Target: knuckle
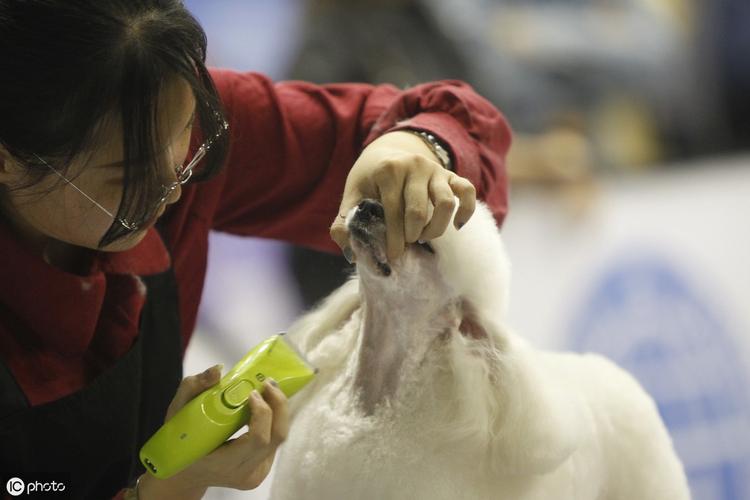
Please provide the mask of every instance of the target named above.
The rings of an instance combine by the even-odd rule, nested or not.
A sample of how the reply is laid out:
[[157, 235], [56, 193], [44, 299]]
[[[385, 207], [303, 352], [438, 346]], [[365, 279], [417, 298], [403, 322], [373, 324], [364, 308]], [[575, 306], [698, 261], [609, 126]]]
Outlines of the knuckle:
[[267, 426], [256, 422], [256, 425], [252, 426], [250, 436], [251, 441], [253, 442], [255, 447], [259, 447], [264, 448], [271, 444], [271, 436]]
[[396, 172], [399, 168], [400, 160], [392, 158], [388, 158], [381, 161], [377, 170], [382, 174], [392, 174]]
[[402, 169], [402, 159], [388, 158], [380, 161], [373, 173], [373, 176], [376, 181], [385, 181], [390, 179], [397, 175], [397, 173]]
[[420, 154], [416, 154], [409, 157], [409, 163], [415, 167], [421, 170], [427, 171], [431, 171], [435, 168], [435, 163], [427, 157]]
[[408, 206], [406, 210], [406, 218], [413, 220], [420, 221], [426, 221], [427, 217], [427, 212], [424, 208], [412, 206]]
[[449, 184], [456, 190], [467, 192], [472, 192], [476, 190], [472, 182], [467, 179], [456, 174], [452, 174], [450, 177]]
[[258, 445], [262, 447], [267, 447], [271, 445], [272, 443], [272, 439], [269, 435], [261, 433], [255, 436], [255, 440]]
[[451, 211], [455, 208], [456, 204], [455, 198], [452, 196], [441, 196], [436, 200], [435, 204], [435, 208], [439, 210]]
[[278, 446], [284, 442], [287, 438], [287, 432], [279, 430], [278, 430], [273, 433], [270, 444], [274, 446]]

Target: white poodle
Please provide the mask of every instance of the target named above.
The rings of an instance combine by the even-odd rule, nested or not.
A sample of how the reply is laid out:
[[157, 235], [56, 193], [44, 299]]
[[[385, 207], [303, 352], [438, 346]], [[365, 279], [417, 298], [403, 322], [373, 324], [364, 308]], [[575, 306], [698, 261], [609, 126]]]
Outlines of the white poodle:
[[544, 352], [537, 350], [506, 327], [509, 266], [500, 236], [489, 210], [480, 203], [470, 221], [459, 231], [450, 225], [445, 234], [429, 243], [409, 245], [404, 255], [390, 266], [384, 258], [385, 228], [381, 204], [366, 199], [346, 217], [359, 273], [291, 327], [288, 335], [320, 370], [316, 380], [291, 400], [294, 423], [277, 462], [271, 497], [275, 500], [487, 500], [689, 500], [690, 496], [684, 471], [653, 401], [633, 377], [600, 355]]

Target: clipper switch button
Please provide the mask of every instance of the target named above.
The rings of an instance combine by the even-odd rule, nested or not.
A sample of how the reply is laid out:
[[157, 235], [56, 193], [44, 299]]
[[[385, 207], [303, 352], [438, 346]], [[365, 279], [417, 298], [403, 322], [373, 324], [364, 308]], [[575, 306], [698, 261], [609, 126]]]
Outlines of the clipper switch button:
[[222, 396], [223, 401], [229, 408], [236, 408], [242, 406], [247, 400], [251, 391], [252, 391], [254, 387], [252, 383], [246, 380], [238, 380], [223, 391]]

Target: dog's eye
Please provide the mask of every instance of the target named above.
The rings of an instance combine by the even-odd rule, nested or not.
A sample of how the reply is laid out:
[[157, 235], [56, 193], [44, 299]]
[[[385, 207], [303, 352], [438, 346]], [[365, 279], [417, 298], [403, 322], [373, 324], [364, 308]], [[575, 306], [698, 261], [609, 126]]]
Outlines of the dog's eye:
[[435, 254], [435, 252], [432, 246], [427, 242], [417, 241], [417, 245], [421, 248], [429, 252], [430, 253]]

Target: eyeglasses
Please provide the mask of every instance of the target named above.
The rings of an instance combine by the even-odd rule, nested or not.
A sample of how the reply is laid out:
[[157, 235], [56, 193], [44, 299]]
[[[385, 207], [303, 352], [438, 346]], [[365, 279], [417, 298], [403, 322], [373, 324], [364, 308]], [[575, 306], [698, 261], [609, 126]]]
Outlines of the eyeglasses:
[[[192, 176], [195, 166], [201, 161], [215, 141], [224, 133], [228, 130], [229, 124], [223, 119], [221, 119], [220, 129], [217, 133], [200, 146], [193, 157], [187, 165], [181, 164], [174, 168], [177, 175], [176, 181], [166, 186], [162, 186], [162, 194], [152, 210], [147, 213], [154, 214], [158, 209], [169, 197], [177, 187], [186, 183]], [[33, 155], [47, 167], [111, 218], [120, 224], [129, 231], [135, 231], [139, 229], [148, 218], [138, 222], [134, 222], [123, 218], [117, 217], [59, 172], [47, 162], [36, 154]]]

